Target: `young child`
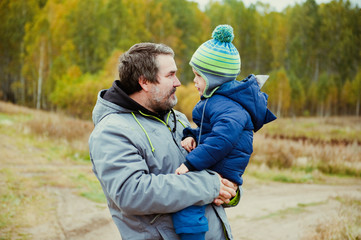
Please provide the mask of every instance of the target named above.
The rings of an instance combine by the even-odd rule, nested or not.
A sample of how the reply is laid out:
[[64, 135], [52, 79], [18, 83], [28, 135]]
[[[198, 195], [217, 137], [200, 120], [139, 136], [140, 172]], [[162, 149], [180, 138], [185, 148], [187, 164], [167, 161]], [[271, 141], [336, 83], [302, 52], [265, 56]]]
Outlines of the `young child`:
[[[260, 91], [260, 86], [255, 75], [250, 75], [242, 81], [235, 80], [240, 72], [241, 60], [238, 52], [232, 43], [234, 36], [232, 27], [228, 25], [219, 25], [213, 32], [212, 39], [202, 44], [196, 51], [191, 59], [190, 64], [195, 75], [194, 82], [201, 96], [200, 100], [193, 109], [193, 120], [199, 128], [193, 129], [187, 127], [184, 131], [184, 139], [181, 145], [189, 152], [185, 162], [176, 170], [176, 174], [183, 174], [189, 171], [199, 171], [205, 169], [210, 169], [240, 186], [243, 182], [242, 176], [248, 163], [253, 150], [253, 132], [257, 131], [265, 124], [276, 119], [275, 115], [267, 108], [267, 95]], [[208, 230], [208, 224], [204, 212], [206, 206], [191, 206], [172, 215], [175, 230], [182, 240], [189, 239], [205, 239], [205, 235]]]

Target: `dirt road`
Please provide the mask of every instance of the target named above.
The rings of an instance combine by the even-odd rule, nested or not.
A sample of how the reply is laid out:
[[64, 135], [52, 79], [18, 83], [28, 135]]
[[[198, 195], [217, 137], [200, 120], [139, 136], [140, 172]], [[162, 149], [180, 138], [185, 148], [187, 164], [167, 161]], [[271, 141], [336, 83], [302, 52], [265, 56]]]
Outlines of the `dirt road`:
[[[309, 233], [315, 231], [316, 226], [323, 221], [338, 217], [340, 203], [335, 198], [348, 196], [361, 199], [361, 185], [325, 185], [270, 183], [266, 184], [259, 184], [251, 180], [250, 186], [244, 188], [244, 195], [238, 207], [226, 210], [231, 223], [234, 238], [238, 240], [289, 239], [303, 239]], [[105, 240], [121, 239], [105, 204], [97, 204], [74, 194], [68, 189], [50, 188], [46, 190], [57, 197], [56, 216], [48, 224], [27, 230], [36, 239], [49, 239], [96, 240], [100, 239]]]
[[316, 226], [326, 220], [331, 220], [338, 217], [338, 213], [340, 208], [340, 202], [336, 200], [336, 197], [354, 197], [361, 200], [361, 185], [331, 185], [292, 184], [276, 183], [268, 183], [270, 184], [256, 186], [252, 183], [252, 187], [245, 189], [243, 198], [238, 206], [234, 209], [227, 210], [227, 214], [231, 223], [233, 235], [235, 239], [244, 240], [261, 240], [268, 239], [287, 240], [291, 239], [293, 240], [304, 239], [310, 233], [315, 232]]

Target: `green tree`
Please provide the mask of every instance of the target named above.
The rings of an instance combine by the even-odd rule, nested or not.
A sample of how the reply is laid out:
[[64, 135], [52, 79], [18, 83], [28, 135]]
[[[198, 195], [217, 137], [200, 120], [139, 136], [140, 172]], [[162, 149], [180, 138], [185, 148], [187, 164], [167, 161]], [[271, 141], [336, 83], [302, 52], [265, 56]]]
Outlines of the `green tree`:
[[287, 20], [289, 23], [290, 32], [289, 43], [289, 57], [286, 66], [289, 71], [294, 73], [297, 78], [304, 79], [303, 83], [305, 87], [310, 86], [310, 80], [316, 81], [319, 75], [320, 59], [319, 54], [318, 43], [320, 23], [320, 17], [318, 11], [318, 6], [314, 0], [307, 0], [304, 4], [300, 5], [297, 4], [287, 12]]
[[354, 101], [355, 105], [355, 114], [356, 116], [360, 116], [361, 98], [361, 71], [360, 69], [352, 82], [352, 88], [350, 93], [351, 95], [351, 99]]
[[306, 95], [301, 80], [293, 76], [290, 76], [291, 97], [291, 105], [290, 110], [292, 115], [296, 116], [300, 116], [304, 114], [305, 105], [306, 101]]
[[39, 109], [45, 104], [46, 96], [44, 93], [44, 85], [47, 84], [47, 79], [49, 75], [49, 71], [51, 64], [51, 39], [49, 17], [46, 10], [46, 5], [34, 18], [32, 22], [26, 25], [25, 46], [25, 62], [22, 74], [24, 75], [28, 92], [32, 101], [31, 106], [34, 106]]
[[173, 25], [172, 29], [169, 35], [178, 37], [178, 41], [172, 40], [169, 44], [175, 50], [175, 57], [178, 68], [178, 76], [183, 83], [188, 83], [193, 81], [193, 73], [189, 65], [190, 59], [200, 44], [211, 38], [210, 27], [210, 22], [206, 14], [199, 10], [196, 3], [185, 0], [158, 0], [163, 3], [162, 12], [169, 12]]
[[25, 30], [25, 26], [27, 22], [31, 21], [38, 12], [41, 6], [40, 1], [34, 0], [19, 0], [15, 1], [3, 0], [0, 3], [0, 76], [0, 96], [3, 100], [17, 102], [24, 104], [26, 100], [26, 85], [25, 80], [21, 72], [24, 62], [23, 56], [25, 52], [25, 45], [24, 40]]
[[274, 19], [274, 32], [272, 36], [272, 45], [271, 43], [272, 48], [273, 60], [271, 65], [273, 69], [278, 69], [284, 66], [284, 61], [287, 55], [287, 43], [289, 31], [287, 28], [287, 24], [286, 23], [287, 19], [282, 16], [283, 15], [275, 14]]
[[333, 76], [329, 76], [327, 73], [323, 72], [320, 76], [320, 77], [317, 83], [318, 108], [317, 114], [320, 116], [330, 116], [332, 113], [337, 111], [335, 107], [336, 105], [337, 107], [338, 94], [338, 90], [337, 86], [335, 82], [335, 77]]
[[361, 17], [359, 9], [352, 9], [349, 0], [345, 1], [341, 0], [337, 1], [333, 0], [328, 4], [324, 4], [320, 6], [320, 11], [319, 11], [321, 20], [320, 33], [320, 48], [322, 61], [321, 65], [321, 69], [331, 75], [337, 76], [341, 83], [337, 84], [342, 86], [346, 80], [345, 76], [354, 76], [357, 70], [356, 68], [360, 61], [360, 44], [356, 42], [360, 39], [360, 30], [354, 22], [361, 22], [356, 20]]
[[346, 115], [351, 114], [351, 107], [353, 110], [353, 106], [354, 104], [352, 94], [349, 94], [353, 92], [352, 86], [352, 82], [348, 80], [347, 80], [343, 86], [340, 95], [340, 99], [341, 101], [340, 106], [342, 110], [342, 114]]
[[69, 8], [66, 16], [68, 24], [67, 25], [66, 34], [72, 41], [75, 47], [75, 51], [77, 52], [75, 64], [79, 66], [83, 72], [95, 73], [102, 67], [106, 59], [112, 51], [107, 48], [109, 33], [108, 28], [104, 26], [105, 20], [105, 8], [103, 1], [95, 0], [84, 1], [78, 0], [72, 0], [67, 4], [71, 4], [72, 8]]
[[310, 115], [315, 115], [317, 114], [318, 104], [318, 91], [317, 82], [315, 82], [313, 81], [307, 89], [306, 94], [307, 98], [306, 99], [306, 104], [307, 108], [306, 112], [310, 113]]
[[280, 70], [276, 70], [270, 74], [270, 79], [266, 82], [264, 91], [270, 96], [268, 101], [271, 109], [275, 112], [278, 117], [287, 116], [289, 112], [291, 100], [291, 89], [290, 82], [285, 69], [281, 68]]

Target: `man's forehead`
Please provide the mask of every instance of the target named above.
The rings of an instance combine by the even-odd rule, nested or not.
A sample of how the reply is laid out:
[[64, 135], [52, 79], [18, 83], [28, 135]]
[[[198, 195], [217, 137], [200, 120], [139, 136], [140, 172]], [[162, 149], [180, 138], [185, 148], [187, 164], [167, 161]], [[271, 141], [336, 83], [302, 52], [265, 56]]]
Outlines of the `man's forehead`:
[[175, 72], [177, 71], [177, 67], [175, 63], [174, 59], [172, 55], [166, 55], [162, 54], [164, 55], [158, 55], [156, 59], [157, 59], [158, 67], [158, 71], [161, 72], [165, 73], [170, 72]]

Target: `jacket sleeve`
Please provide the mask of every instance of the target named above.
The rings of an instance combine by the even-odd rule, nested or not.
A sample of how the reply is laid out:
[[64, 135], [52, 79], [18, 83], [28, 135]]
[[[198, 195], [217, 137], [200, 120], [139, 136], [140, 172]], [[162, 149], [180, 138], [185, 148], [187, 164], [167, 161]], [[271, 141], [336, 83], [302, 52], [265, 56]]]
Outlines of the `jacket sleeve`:
[[[186, 160], [198, 170], [207, 169], [219, 161], [222, 160], [230, 153], [234, 146], [241, 136], [241, 133], [245, 127], [249, 116], [241, 106], [222, 97], [220, 97], [211, 101], [212, 107], [208, 107], [208, 109], [205, 113], [210, 120], [211, 126], [212, 127], [211, 132], [203, 142], [187, 155]], [[214, 95], [210, 100], [215, 97]], [[207, 106], [210, 106], [209, 102]]]
[[199, 129], [198, 128], [194, 128], [188, 127], [184, 129], [183, 132], [183, 136], [182, 140], [188, 137], [192, 137], [193, 138], [197, 141], [199, 139], [197, 139], [199, 131]]
[[93, 132], [90, 138], [89, 143], [91, 158], [94, 167], [94, 171], [98, 178], [108, 199], [108, 204], [114, 204], [126, 214], [137, 215], [142, 215], [160, 213], [168, 213], [175, 212], [191, 205], [203, 205], [212, 202], [214, 198], [218, 196], [220, 187], [219, 178], [214, 172], [204, 171], [191, 173], [182, 175], [170, 174], [154, 174], [150, 173], [147, 163], [141, 153], [142, 149], [134, 142], [134, 135], [115, 121], [113, 124], [109, 123], [98, 126]]

